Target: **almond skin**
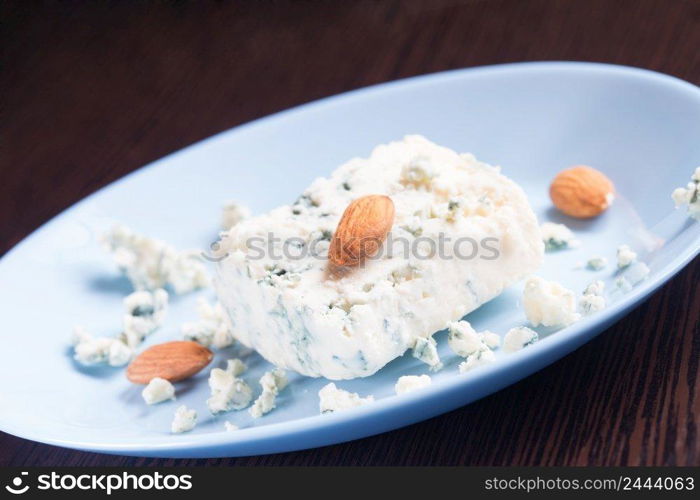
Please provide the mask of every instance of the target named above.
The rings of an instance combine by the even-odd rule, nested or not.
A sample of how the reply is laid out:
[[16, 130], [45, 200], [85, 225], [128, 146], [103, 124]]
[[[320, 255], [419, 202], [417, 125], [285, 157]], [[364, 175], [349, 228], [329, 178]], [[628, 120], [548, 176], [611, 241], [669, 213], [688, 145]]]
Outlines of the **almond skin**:
[[613, 201], [615, 189], [613, 183], [601, 172], [589, 166], [581, 165], [572, 167], [561, 172], [554, 179], [550, 187], [550, 197], [555, 206], [565, 214], [577, 218], [589, 218], [597, 216], [607, 209]]
[[341, 268], [358, 266], [367, 258], [376, 254], [391, 228], [394, 220], [395, 210], [393, 202], [389, 197], [382, 195], [369, 195], [354, 200], [348, 205], [343, 214], [331, 241], [329, 249], [329, 260], [332, 265]]
[[127, 378], [132, 382], [138, 384], [147, 384], [154, 378], [159, 377], [174, 382], [188, 378], [199, 372], [211, 362], [213, 354], [210, 350], [193, 341], [174, 341], [153, 346], [145, 350], [132, 361], [127, 370]]

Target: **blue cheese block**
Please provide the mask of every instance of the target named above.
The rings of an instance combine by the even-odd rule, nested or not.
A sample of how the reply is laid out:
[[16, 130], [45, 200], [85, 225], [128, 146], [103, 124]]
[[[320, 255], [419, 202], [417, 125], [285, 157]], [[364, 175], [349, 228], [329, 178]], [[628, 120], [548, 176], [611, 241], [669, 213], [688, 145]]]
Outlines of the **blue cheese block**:
[[[501, 293], [505, 288], [539, 268], [543, 258], [544, 246], [537, 220], [522, 189], [495, 168], [476, 160], [471, 154], [460, 154], [415, 135], [375, 148], [369, 158], [356, 158], [339, 167], [330, 177], [316, 179], [296, 202], [242, 221], [221, 236], [215, 284], [220, 301], [228, 315], [234, 336], [277, 366], [314, 377], [322, 376], [334, 380], [369, 376], [406, 351]], [[382, 194], [392, 198], [396, 213], [393, 226], [379, 253], [340, 277], [329, 273], [327, 255], [330, 240], [343, 212], [353, 199], [372, 194]]]

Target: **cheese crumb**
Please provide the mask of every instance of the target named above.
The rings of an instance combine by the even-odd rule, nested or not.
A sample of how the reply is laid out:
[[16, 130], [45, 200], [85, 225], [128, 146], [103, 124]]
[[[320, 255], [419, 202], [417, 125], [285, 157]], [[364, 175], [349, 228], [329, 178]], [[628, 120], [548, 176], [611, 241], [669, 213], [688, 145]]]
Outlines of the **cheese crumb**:
[[598, 271], [603, 269], [607, 266], [608, 262], [606, 258], [601, 256], [596, 256], [590, 259], [589, 259], [586, 266], [589, 270]]
[[123, 317], [123, 327], [122, 338], [123, 342], [133, 349], [140, 345], [146, 337], [155, 331], [163, 324], [167, 312], [168, 300], [168, 294], [164, 289], [160, 288], [152, 292], [144, 290], [134, 292], [126, 297], [123, 302], [124, 303], [125, 313]]
[[227, 366], [226, 370], [230, 373], [235, 377], [237, 377], [243, 373], [244, 373], [247, 368], [246, 364], [236, 357], [231, 359], [227, 360]]
[[235, 431], [239, 430], [239, 427], [231, 422], [225, 421], [224, 424], [225, 430], [229, 432]]
[[275, 368], [274, 370], [266, 372], [261, 378], [259, 382], [262, 387], [262, 393], [254, 402], [250, 409], [250, 413], [253, 418], [259, 418], [276, 407], [276, 399], [280, 391], [284, 389], [288, 383], [285, 372], [279, 368]]
[[75, 326], [73, 332], [74, 359], [81, 364], [87, 366], [102, 364], [107, 364], [114, 367], [122, 366], [128, 363], [133, 355], [132, 349], [119, 339], [106, 337], [100, 338], [95, 338], [81, 326]]
[[616, 257], [617, 255], [617, 265], [618, 269], [622, 269], [627, 267], [633, 263], [637, 258], [637, 254], [627, 245], [622, 245], [618, 247]]
[[465, 373], [475, 368], [492, 363], [496, 360], [495, 354], [485, 345], [483, 347], [467, 356], [464, 362], [460, 363], [459, 368], [459, 373]]
[[596, 280], [588, 285], [585, 289], [581, 298], [579, 301], [579, 308], [584, 315], [589, 315], [605, 308], [606, 304], [605, 298], [603, 296], [605, 287], [605, 283], [600, 280]]
[[195, 322], [187, 322], [182, 325], [181, 329], [184, 339], [194, 341], [199, 343], [206, 347], [212, 347], [219, 349], [231, 346], [234, 342], [234, 338], [222, 306], [218, 301], [212, 306], [204, 299], [200, 297], [198, 300], [197, 311], [199, 316], [199, 320]]
[[623, 291], [628, 291], [646, 279], [650, 273], [649, 267], [644, 263], [638, 261], [629, 266], [621, 276], [615, 280], [617, 288]]
[[482, 336], [483, 342], [491, 349], [495, 349], [501, 346], [501, 340], [499, 335], [495, 333], [491, 332], [487, 330], [487, 331], [482, 332]]
[[604, 297], [597, 295], [583, 295], [580, 300], [579, 304], [581, 312], [585, 315], [589, 315], [593, 313], [597, 312], [605, 308], [606, 304]]
[[514, 352], [524, 348], [525, 347], [533, 344], [538, 341], [538, 333], [531, 329], [526, 327], [516, 327], [509, 330], [504, 337], [503, 350], [507, 352]]
[[452, 322], [448, 324], [448, 342], [453, 351], [458, 355], [467, 359], [459, 365], [459, 373], [464, 373], [478, 367], [495, 361], [495, 356], [491, 349], [496, 348], [500, 346], [500, 338], [498, 335], [488, 331], [481, 333], [477, 333], [467, 321], [462, 320], [457, 322]]
[[175, 388], [168, 380], [158, 377], [154, 377], [142, 391], [142, 396], [147, 405], [152, 405], [166, 401], [175, 399]]
[[233, 201], [229, 201], [224, 206], [222, 212], [221, 226], [223, 230], [227, 231], [240, 222], [252, 216], [249, 208]]
[[687, 212], [690, 217], [700, 221], [700, 167], [697, 167], [691, 177], [691, 182], [689, 182], [685, 188], [678, 188], [673, 191], [672, 198], [677, 208], [682, 206], [687, 205]]
[[448, 343], [451, 349], [458, 355], [465, 358], [471, 354], [479, 350], [483, 344], [481, 337], [467, 321], [462, 320], [448, 323]]
[[426, 338], [417, 338], [412, 351], [412, 356], [418, 359], [429, 365], [431, 371], [437, 371], [442, 369], [443, 365], [438, 354], [436, 341], [431, 337]]
[[154, 290], [169, 285], [179, 294], [202, 288], [209, 285], [209, 279], [206, 269], [197, 252], [193, 251], [179, 252], [164, 242], [159, 240], [136, 234], [130, 229], [124, 226], [116, 226], [102, 238], [103, 245], [112, 255], [117, 266], [127, 277], [131, 282], [135, 290]]
[[414, 376], [408, 375], [410, 376], [400, 376], [395, 385], [395, 391], [397, 395], [403, 394], [427, 387], [432, 383], [431, 377], [427, 375]]
[[374, 401], [374, 396], [360, 397], [357, 393], [353, 393], [337, 388], [334, 383], [329, 383], [319, 391], [320, 404], [320, 413], [326, 413], [344, 410], [370, 403]]
[[229, 361], [227, 369], [215, 368], [211, 370], [208, 382], [211, 392], [211, 396], [207, 400], [207, 406], [212, 414], [216, 414], [233, 410], [239, 410], [247, 407], [252, 399], [252, 389], [245, 381], [237, 377], [237, 372], [240, 367], [237, 363]]
[[182, 433], [190, 431], [196, 426], [197, 420], [197, 412], [193, 409], [188, 409], [185, 405], [178, 407], [175, 413], [171, 426], [171, 433]]
[[553, 281], [547, 281], [535, 275], [526, 280], [523, 298], [523, 303], [528, 321], [534, 326], [542, 325], [547, 326], [566, 326], [578, 320], [580, 316], [576, 313], [576, 299], [575, 294], [558, 283]]
[[579, 246], [580, 242], [575, 238], [574, 234], [566, 225], [549, 222], [545, 222], [540, 227], [542, 238], [545, 244], [545, 250], [549, 252], [568, 248], [574, 248]]

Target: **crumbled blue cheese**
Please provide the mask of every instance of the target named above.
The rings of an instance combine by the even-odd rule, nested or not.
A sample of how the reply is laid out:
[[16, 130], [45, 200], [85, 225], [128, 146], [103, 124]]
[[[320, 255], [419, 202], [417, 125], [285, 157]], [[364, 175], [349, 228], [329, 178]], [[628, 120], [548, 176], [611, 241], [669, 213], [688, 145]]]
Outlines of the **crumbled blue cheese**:
[[456, 322], [452, 322], [448, 324], [448, 342], [452, 350], [458, 355], [466, 358], [464, 362], [460, 363], [459, 368], [460, 373], [464, 373], [478, 367], [494, 362], [496, 358], [492, 350], [500, 346], [500, 338], [497, 334], [487, 331], [480, 333], [476, 332], [470, 324], [464, 320]]
[[175, 413], [174, 418], [171, 424], [171, 433], [182, 433], [190, 431], [196, 426], [197, 420], [197, 412], [193, 409], [188, 409], [184, 404], [183, 406], [178, 407]]
[[417, 155], [408, 162], [401, 170], [400, 181], [403, 185], [418, 189], [430, 190], [432, 181], [438, 174], [436, 167], [428, 156], [423, 156]]
[[429, 366], [431, 371], [437, 371], [442, 369], [443, 365], [438, 354], [436, 341], [431, 336], [426, 338], [417, 338], [413, 347], [412, 353], [413, 357], [417, 358]]
[[152, 292], [144, 290], [135, 292], [127, 296], [124, 300], [125, 313], [123, 317], [123, 328], [122, 339], [127, 345], [133, 349], [140, 345], [145, 338], [159, 328], [163, 323], [166, 315], [168, 303], [168, 293], [163, 289], [157, 289]]
[[594, 295], [603, 296], [605, 289], [605, 283], [600, 280], [595, 280], [586, 287], [583, 292], [584, 295]]
[[544, 242], [546, 251], [554, 251], [569, 248], [574, 248], [579, 246], [580, 242], [575, 238], [574, 234], [566, 225], [549, 222], [545, 222], [540, 227], [542, 238]]
[[[339, 167], [330, 177], [317, 179], [295, 203], [239, 222], [223, 236], [218, 247], [215, 284], [220, 300], [231, 321], [235, 338], [277, 366], [314, 377], [322, 376], [334, 380], [368, 376], [418, 344], [418, 353], [434, 354], [427, 338], [501, 293], [506, 288], [539, 268], [545, 250], [537, 220], [522, 189], [495, 169], [468, 155], [461, 155], [415, 135], [403, 140], [376, 147], [369, 158], [356, 158]], [[348, 203], [369, 194], [384, 194], [392, 199], [396, 212], [393, 227], [378, 254], [343, 276], [328, 276], [327, 246]], [[454, 246], [454, 242], [468, 238], [495, 248], [497, 252], [483, 249], [473, 258], [464, 257], [473, 253], [470, 245]], [[422, 251], [443, 236], [444, 255]], [[427, 360], [436, 367], [437, 359]]]
[[579, 305], [581, 312], [585, 315], [589, 315], [604, 309], [606, 305], [606, 302], [604, 297], [597, 295], [583, 295], [579, 301]]
[[487, 331], [481, 332], [483, 342], [492, 350], [498, 348], [501, 344], [501, 340], [499, 335], [490, 331], [486, 330]]
[[115, 367], [122, 366], [128, 363], [133, 355], [132, 349], [119, 339], [106, 337], [99, 338], [95, 338], [81, 326], [74, 327], [73, 337], [74, 359], [81, 364], [88, 366], [100, 364], [107, 364]]
[[240, 410], [245, 408], [251, 403], [253, 392], [250, 386], [242, 379], [237, 376], [245, 369], [240, 360], [230, 360], [227, 364], [227, 369], [215, 368], [211, 370], [208, 382], [211, 392], [211, 396], [207, 400], [207, 406], [212, 414], [216, 414], [226, 412], [233, 410]]
[[235, 377], [237, 377], [243, 373], [244, 373], [247, 368], [247, 366], [244, 362], [237, 358], [233, 358], [228, 360], [227, 359], [227, 364], [226, 371], [230, 373]]
[[425, 375], [421, 375], [419, 376], [401, 376], [397, 381], [395, 385], [395, 391], [397, 395], [403, 394], [430, 386], [432, 382], [431, 376]]
[[337, 388], [335, 383], [329, 383], [319, 391], [319, 403], [320, 413], [326, 413], [340, 411], [370, 403], [374, 401], [374, 396], [361, 397], [357, 393], [353, 393]]
[[475, 368], [489, 364], [494, 362], [496, 360], [495, 353], [484, 344], [481, 348], [467, 356], [464, 362], [460, 363], [458, 368], [460, 373], [465, 373]]
[[229, 432], [240, 430], [238, 429], [240, 428], [236, 425], [228, 421], [225, 421], [224, 424], [225, 430]]
[[622, 291], [628, 291], [646, 279], [650, 273], [650, 269], [646, 264], [640, 261], [637, 261], [628, 267], [622, 275], [615, 280], [617, 288]]
[[589, 270], [598, 271], [603, 269], [608, 265], [608, 261], [605, 257], [599, 256], [595, 256], [588, 260], [586, 266]]
[[250, 413], [253, 418], [259, 418], [276, 407], [276, 399], [280, 391], [284, 389], [288, 383], [285, 372], [281, 369], [275, 368], [274, 370], [266, 372], [259, 381], [262, 388], [262, 393], [254, 402], [250, 409]]
[[170, 285], [177, 294], [208, 286], [209, 282], [208, 273], [197, 251], [177, 251], [163, 241], [136, 234], [127, 227], [119, 225], [115, 227], [103, 237], [103, 243], [106, 249], [111, 252], [117, 266], [128, 278], [136, 290], [153, 290]]
[[627, 245], [622, 245], [618, 247], [616, 254], [617, 260], [617, 265], [618, 269], [623, 269], [627, 267], [637, 260], [637, 254]]
[[175, 399], [175, 388], [168, 380], [158, 377], [154, 377], [142, 391], [142, 396], [147, 405], [151, 405], [163, 402], [164, 401]]
[[460, 321], [448, 323], [448, 343], [451, 349], [458, 355], [462, 357], [466, 357], [480, 349], [483, 344], [481, 337], [467, 321], [461, 320]]
[[691, 177], [691, 182], [689, 182], [685, 188], [678, 188], [673, 191], [672, 198], [677, 208], [683, 206], [687, 205], [687, 212], [690, 217], [700, 221], [700, 167], [697, 167]]
[[223, 206], [222, 215], [221, 226], [223, 230], [227, 231], [240, 222], [251, 217], [251, 212], [249, 208], [234, 201], [229, 201]]
[[509, 330], [504, 337], [503, 346], [503, 350], [506, 352], [514, 352], [524, 348], [525, 347], [533, 344], [538, 341], [538, 333], [529, 328], [521, 326], [522, 327], [515, 327]]
[[234, 343], [234, 338], [225, 315], [226, 314], [221, 304], [217, 302], [212, 306], [204, 299], [199, 297], [197, 309], [199, 317], [199, 321], [193, 322], [187, 322], [182, 325], [182, 331], [184, 339], [197, 342], [206, 347], [212, 347], [220, 349], [230, 346]]
[[527, 319], [534, 326], [566, 326], [578, 320], [580, 316], [576, 312], [576, 298], [575, 294], [558, 283], [553, 281], [548, 281], [536, 276], [531, 276], [526, 280], [523, 297], [523, 303]]
[[596, 280], [588, 285], [584, 290], [581, 298], [579, 301], [579, 308], [584, 315], [589, 315], [605, 308], [606, 302], [604, 297], [605, 283], [600, 280]]

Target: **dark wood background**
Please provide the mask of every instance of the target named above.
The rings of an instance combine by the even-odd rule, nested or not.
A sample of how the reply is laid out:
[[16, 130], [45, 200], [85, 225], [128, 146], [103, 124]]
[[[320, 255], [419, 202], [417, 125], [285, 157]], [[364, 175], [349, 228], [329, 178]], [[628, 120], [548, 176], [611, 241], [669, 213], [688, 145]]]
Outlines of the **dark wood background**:
[[[268, 1], [241, 2], [1, 2], [0, 81], [2, 160], [0, 167], [0, 252], [6, 251], [43, 222], [96, 189], [159, 157], [233, 126], [288, 107], [366, 85], [445, 69], [526, 60], [590, 60], [638, 66], [664, 72], [700, 85], [700, 0], [435, 0], [428, 2]], [[0, 465], [381, 465], [639, 465], [700, 465], [698, 426], [700, 422], [700, 258], [696, 260], [642, 306], [585, 347], [525, 380], [467, 407], [397, 431], [336, 446], [279, 455], [214, 460], [155, 460], [84, 453], [38, 444], [0, 433]]]

